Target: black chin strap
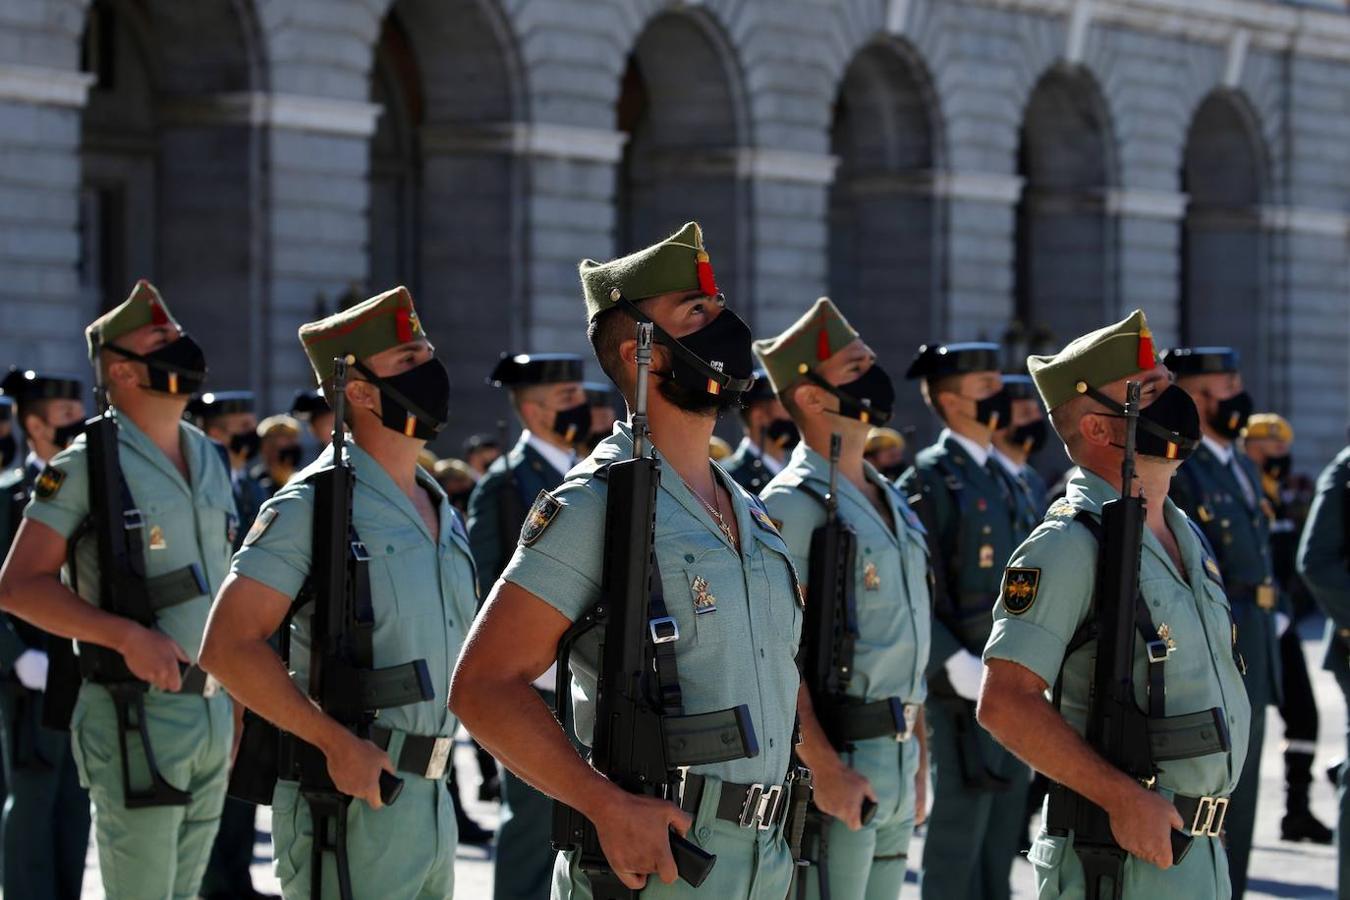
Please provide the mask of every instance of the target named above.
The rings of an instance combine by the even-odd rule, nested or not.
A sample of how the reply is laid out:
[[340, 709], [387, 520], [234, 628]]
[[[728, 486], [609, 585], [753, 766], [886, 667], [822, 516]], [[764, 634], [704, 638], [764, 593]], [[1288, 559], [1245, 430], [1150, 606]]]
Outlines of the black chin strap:
[[[1188, 453], [1198, 446], [1199, 441], [1191, 439], [1175, 431], [1170, 431], [1140, 415], [1137, 420], [1138, 426], [1161, 440], [1174, 445], [1180, 450]], [[1117, 418], [1125, 418], [1125, 407], [1081, 380], [1076, 385], [1078, 392], [1087, 396], [1111, 410]]]
[[[743, 393], [749, 391], [754, 382], [754, 377], [736, 378], [713, 368], [704, 360], [667, 332], [644, 313], [631, 301], [621, 296], [615, 304], [638, 323], [653, 325], [655, 339], [670, 350], [685, 363], [698, 370], [709, 380], [717, 384], [722, 392]], [[650, 373], [667, 378], [673, 378], [673, 372], [659, 372], [654, 370]], [[718, 295], [721, 307], [725, 305], [725, 300]]]
[[204, 379], [207, 373], [201, 370], [191, 369], [161, 360], [153, 359], [146, 355], [140, 354], [111, 343], [103, 343], [99, 349], [109, 350], [125, 358], [144, 363], [148, 366], [200, 381]]
[[[893, 412], [872, 407], [869, 400], [860, 400], [844, 391], [839, 387], [830, 383], [811, 368], [805, 366], [803, 374], [809, 381], [836, 397], [841, 402], [841, 409], [833, 414], [854, 419], [876, 427], [884, 426], [891, 418]], [[850, 407], [857, 411], [855, 416], [843, 411], [843, 407]]]
[[444, 428], [447, 423], [439, 420], [429, 414], [419, 405], [410, 400], [401, 392], [392, 386], [387, 380], [376, 374], [357, 359], [352, 365], [360, 372], [383, 393], [402, 406], [406, 411], [438, 433]]

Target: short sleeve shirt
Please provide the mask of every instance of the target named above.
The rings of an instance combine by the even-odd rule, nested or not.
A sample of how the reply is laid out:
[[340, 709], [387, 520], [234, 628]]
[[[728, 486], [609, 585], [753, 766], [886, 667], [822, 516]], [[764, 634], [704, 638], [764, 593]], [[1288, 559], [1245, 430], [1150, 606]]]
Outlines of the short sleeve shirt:
[[[853, 576], [859, 635], [855, 647], [854, 673], [847, 690], [848, 695], [870, 701], [894, 697], [913, 703], [923, 702], [927, 690], [922, 673], [927, 663], [931, 631], [928, 553], [922, 526], [896, 489], [866, 463], [866, 477], [877, 487], [889, 508], [891, 521], [887, 521], [863, 493], [848, 479], [838, 478], [840, 516], [858, 536]], [[829, 462], [803, 442], [796, 446], [785, 468], [767, 484], [761, 496], [773, 521], [778, 525], [804, 584], [809, 584], [811, 535], [826, 521], [825, 507], [802, 486], [824, 498], [829, 490]]]
[[[352, 441], [346, 446], [356, 477], [353, 499], [353, 527], [369, 554], [368, 569], [375, 623], [372, 640], [373, 664], [377, 669], [425, 658], [436, 694], [433, 700], [380, 710], [380, 724], [418, 735], [450, 736], [456, 724], [447, 707], [450, 674], [476, 609], [475, 575], [464, 524], [432, 477], [419, 469], [416, 478], [438, 510], [439, 534], [432, 535], [410, 499], [400, 490], [380, 464]], [[312, 530], [316, 487], [308, 479], [333, 464], [334, 451], [328, 446], [316, 460], [266, 502], [232, 564], [232, 572], [256, 580], [289, 597], [296, 598], [309, 575], [312, 557]], [[290, 625], [290, 667], [301, 690], [307, 689], [311, 637], [312, 603], [298, 608]]]
[[[720, 469], [713, 469], [732, 497], [740, 538], [740, 553], [723, 535], [671, 466], [662, 464], [656, 514], [655, 551], [668, 613], [678, 624], [680, 637], [675, 645], [685, 712], [692, 714], [748, 705], [760, 750], [758, 757], [694, 767], [692, 771], [739, 783], [780, 783], [788, 769], [799, 679], [795, 663], [802, 619], [801, 600], [787, 547], [765, 512]], [[541, 530], [528, 527], [502, 577], [539, 597], [574, 622], [600, 599], [607, 488], [604, 471], [609, 463], [632, 457], [632, 436], [627, 424], [623, 423], [552, 493], [557, 508]], [[593, 731], [599, 638], [593, 631], [576, 645], [571, 660], [573, 709], [578, 737], [588, 745]]]
[[[1156, 629], [1166, 628], [1175, 647], [1164, 664], [1166, 694], [1164, 715], [1173, 716], [1220, 708], [1228, 722], [1231, 751], [1159, 764], [1158, 786], [1191, 796], [1229, 794], [1235, 787], [1247, 753], [1251, 710], [1234, 654], [1231, 611], [1215, 564], [1184, 515], [1171, 501], [1163, 498], [1165, 518], [1186, 566], [1183, 576], [1152, 532], [1145, 527], [1139, 586]], [[1103, 504], [1119, 495], [1101, 477], [1080, 469], [1069, 483], [1067, 496], [1050, 508], [1046, 519], [1015, 552], [1005, 573], [1000, 602], [995, 606], [993, 631], [984, 651], [984, 659], [1002, 659], [1021, 664], [1052, 686], [1062, 678], [1062, 714], [1081, 735], [1085, 730], [1094, 659], [1091, 641], [1065, 659], [1066, 649], [1080, 625], [1091, 615], [1098, 546], [1089, 529], [1072, 519], [1080, 509], [1099, 514]], [[1142, 640], [1135, 640], [1134, 679], [1137, 703], [1146, 710], [1147, 656]], [[1024, 586], [1010, 595], [1008, 585], [1014, 582]]]
[[[196, 661], [212, 597], [227, 573], [238, 519], [229, 473], [216, 445], [199, 430], [185, 422], [179, 425], [180, 446], [189, 470], [187, 479], [129, 417], [112, 412], [117, 421], [119, 462], [135, 507], [140, 511], [144, 525], [142, 535], [147, 580], [191, 566], [198, 566], [209, 592], [158, 611], [156, 628], [172, 638]], [[90, 517], [88, 449], [84, 434], [48, 463], [52, 471], [41, 476], [24, 516], [54, 529], [69, 541]], [[94, 604], [99, 604], [99, 578], [96, 539], [87, 531], [79, 538], [74, 554], [76, 573], [65, 572], [66, 582], [75, 584], [81, 597]]]

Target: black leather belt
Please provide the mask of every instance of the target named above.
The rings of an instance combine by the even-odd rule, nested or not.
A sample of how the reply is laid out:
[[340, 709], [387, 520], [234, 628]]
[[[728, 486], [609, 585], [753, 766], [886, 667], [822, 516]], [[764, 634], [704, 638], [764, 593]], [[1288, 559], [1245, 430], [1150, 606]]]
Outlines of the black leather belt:
[[[772, 829], [783, 819], [789, 807], [793, 780], [790, 776], [783, 785], [721, 783], [716, 812], [717, 818], [736, 824], [743, 828], [765, 831]], [[686, 811], [695, 814], [698, 810], [707, 781], [705, 777], [695, 774], [685, 776], [680, 806]]]
[[822, 708], [821, 715], [831, 721], [821, 721], [828, 734], [835, 735], [845, 742], [853, 742], [880, 737], [893, 737], [899, 742], [909, 741], [920, 708], [919, 704], [903, 703], [897, 696], [865, 703], [852, 703], [827, 710]]
[[1220, 837], [1229, 807], [1229, 796], [1211, 796], [1193, 797], [1181, 795], [1174, 795], [1172, 801], [1186, 824], [1186, 830], [1194, 837]]
[[[454, 738], [421, 735], [406, 733], [395, 766], [399, 771], [434, 780], [442, 779], [449, 767]], [[374, 725], [371, 729], [370, 740], [382, 749], [388, 750], [395, 732], [390, 729]]]

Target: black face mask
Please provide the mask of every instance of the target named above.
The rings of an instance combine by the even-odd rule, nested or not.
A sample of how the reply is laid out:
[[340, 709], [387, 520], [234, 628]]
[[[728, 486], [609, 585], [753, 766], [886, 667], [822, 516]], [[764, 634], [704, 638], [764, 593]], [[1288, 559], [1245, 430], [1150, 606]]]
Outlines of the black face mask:
[[591, 421], [591, 410], [588, 402], [584, 401], [575, 406], [556, 411], [552, 427], [554, 432], [569, 444], [575, 443], [588, 434]]
[[80, 420], [63, 426], [55, 427], [52, 443], [59, 449], [65, 449], [80, 435], [84, 433], [86, 425], [85, 421]]
[[661, 378], [658, 390], [665, 399], [682, 410], [700, 414], [725, 411], [739, 405], [743, 394], [753, 385], [754, 364], [751, 332], [747, 324], [724, 306], [724, 299], [718, 294], [718, 304], [724, 307], [713, 322], [693, 334], [677, 339], [657, 325], [634, 304], [624, 299], [619, 300], [619, 307], [639, 323], [652, 323], [654, 340], [668, 349], [673, 357], [669, 371], [652, 371]]
[[250, 458], [258, 452], [261, 441], [255, 431], [250, 430], [231, 436], [229, 443], [229, 448], [232, 453], [238, 454], [242, 453], [245, 458]]
[[1046, 420], [1041, 419], [1013, 428], [1008, 436], [1012, 443], [1022, 448], [1023, 452], [1029, 456], [1033, 455], [1043, 448], [1048, 438], [1048, 428]]
[[795, 447], [800, 440], [799, 430], [793, 421], [789, 419], [776, 419], [764, 428], [763, 432], [766, 443], [772, 443], [780, 447], [785, 451], [789, 451]]
[[1004, 389], [999, 392], [989, 397], [979, 400], [975, 400], [964, 395], [957, 395], [975, 403], [974, 419], [981, 424], [994, 430], [1011, 421], [1012, 413], [1012, 398]]
[[1290, 454], [1267, 457], [1262, 466], [1263, 471], [1271, 478], [1282, 481], [1290, 472], [1292, 468], [1292, 459]]
[[450, 383], [448, 373], [443, 364], [436, 358], [432, 358], [408, 371], [386, 378], [377, 375], [359, 361], [354, 366], [379, 389], [382, 398], [381, 421], [384, 426], [407, 436], [423, 440], [432, 440], [448, 423]]
[[293, 469], [299, 468], [301, 460], [301, 448], [298, 444], [285, 447], [278, 452], [277, 459], [278, 465], [289, 467]]
[[1245, 390], [1231, 397], [1218, 402], [1216, 412], [1209, 418], [1209, 425], [1223, 437], [1230, 440], [1237, 438], [1245, 427], [1254, 407], [1253, 399]]
[[184, 332], [178, 339], [143, 356], [110, 343], [104, 347], [126, 358], [144, 363], [148, 368], [149, 384], [144, 386], [148, 390], [171, 395], [190, 395], [198, 391], [207, 376], [207, 366], [202, 348], [188, 335]]
[[[1140, 411], [1136, 436], [1136, 451], [1141, 454], [1164, 459], [1184, 461], [1191, 456], [1199, 442], [1201, 433], [1198, 409], [1188, 394], [1178, 386], [1171, 385]], [[1116, 418], [1124, 418], [1124, 407], [1093, 388], [1088, 388], [1086, 394], [1113, 411]]]
[[17, 451], [17, 442], [13, 432], [0, 437], [0, 468], [8, 468], [14, 459]]
[[891, 418], [895, 397], [893, 384], [889, 376], [881, 365], [874, 363], [863, 374], [853, 381], [837, 386], [830, 384], [813, 370], [808, 370], [806, 376], [810, 381], [834, 395], [840, 402], [840, 408], [835, 414], [878, 427], [886, 424]]

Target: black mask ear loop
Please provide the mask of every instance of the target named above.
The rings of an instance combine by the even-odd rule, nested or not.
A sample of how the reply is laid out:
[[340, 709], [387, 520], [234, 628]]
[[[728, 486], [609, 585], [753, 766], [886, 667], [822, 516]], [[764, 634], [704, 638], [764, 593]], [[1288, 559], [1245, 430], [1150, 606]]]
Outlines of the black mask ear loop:
[[[426, 412], [424, 408], [407, 398], [405, 394], [395, 388], [385, 379], [377, 375], [358, 360], [352, 365], [383, 393], [387, 395], [420, 421], [426, 423], [428, 427], [434, 427], [440, 420]], [[440, 427], [445, 427], [443, 422]]]
[[[611, 291], [611, 298], [621, 310], [641, 324], [652, 324], [655, 338], [684, 362], [704, 374], [709, 380], [718, 385], [722, 392], [744, 393], [750, 390], [754, 381], [753, 376], [739, 380], [712, 368], [700, 357], [691, 351], [638, 308], [634, 303], [623, 296], [617, 288]], [[719, 308], [725, 308], [725, 296], [719, 293], [715, 296]], [[670, 378], [671, 373], [655, 373]]]
[[[878, 427], [884, 426], [891, 418], [892, 413], [873, 408], [870, 401], [866, 399], [861, 400], [845, 392], [838, 386], [833, 385], [804, 363], [799, 366], [799, 373], [815, 385], [827, 391], [840, 401], [841, 409], [837, 414], [856, 419], [860, 422]], [[857, 411], [857, 415], [849, 416], [842, 410], [848, 406]]]
[[[1177, 432], [1166, 429], [1147, 418], [1141, 410], [1137, 425], [1155, 437], [1187, 453], [1191, 452], [1199, 443]], [[1111, 410], [1116, 418], [1125, 418], [1125, 407], [1081, 380], [1074, 385], [1078, 393], [1085, 395]], [[1176, 458], [1172, 454], [1165, 458]]]

